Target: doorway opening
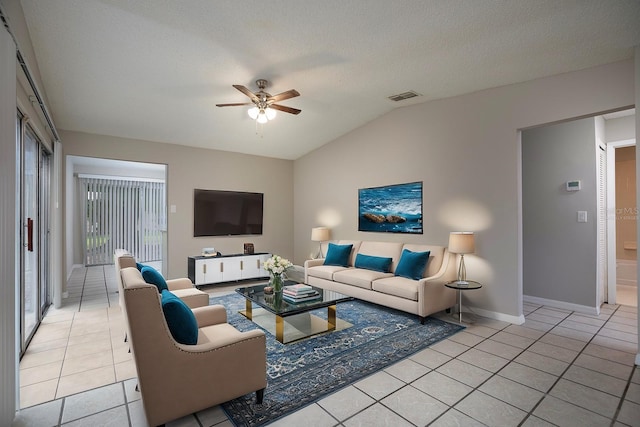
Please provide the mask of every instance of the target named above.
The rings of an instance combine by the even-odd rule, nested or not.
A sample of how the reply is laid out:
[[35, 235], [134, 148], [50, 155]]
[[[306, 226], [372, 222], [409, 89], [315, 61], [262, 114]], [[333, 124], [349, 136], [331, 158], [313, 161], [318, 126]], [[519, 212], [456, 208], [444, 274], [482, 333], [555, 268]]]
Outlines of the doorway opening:
[[636, 197], [636, 143], [634, 138], [625, 140], [613, 141], [607, 144], [607, 162], [608, 166], [607, 175], [607, 237], [608, 267], [607, 290], [609, 303], [636, 306], [638, 289], [637, 280], [637, 223], [638, 213]]
[[[623, 150], [618, 157], [615, 152], [621, 148], [635, 145], [635, 109], [560, 122], [523, 130], [521, 134], [522, 160], [523, 299], [545, 300], [544, 304], [598, 314], [602, 303], [637, 305], [637, 281], [632, 273], [626, 282], [624, 272], [636, 270], [637, 261], [636, 224], [638, 214], [635, 192], [635, 154], [626, 160], [630, 169], [623, 178], [619, 178], [633, 197], [619, 206], [616, 201], [616, 157], [623, 158]], [[616, 220], [617, 216], [634, 225], [624, 236], [616, 238]], [[621, 248], [626, 257], [619, 256], [615, 246]], [[619, 298], [626, 290], [630, 297], [623, 300]], [[618, 271], [623, 281], [618, 280]]]
[[113, 263], [113, 250], [120, 248], [128, 250], [141, 262], [151, 263], [166, 276], [167, 225], [166, 183], [167, 165], [160, 164], [82, 157], [69, 155], [66, 159], [67, 223], [67, 278], [76, 266], [105, 265]]

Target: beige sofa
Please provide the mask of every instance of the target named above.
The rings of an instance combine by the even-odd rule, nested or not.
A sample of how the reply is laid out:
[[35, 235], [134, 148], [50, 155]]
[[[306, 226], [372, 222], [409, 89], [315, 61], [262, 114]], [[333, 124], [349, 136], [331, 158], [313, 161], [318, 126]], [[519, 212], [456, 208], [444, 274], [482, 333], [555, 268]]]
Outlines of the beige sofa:
[[[431, 314], [453, 307], [456, 303], [456, 292], [443, 284], [456, 279], [455, 255], [449, 253], [446, 247], [440, 246], [411, 244], [394, 242], [384, 242], [341, 240], [334, 243], [341, 245], [353, 245], [349, 260], [348, 267], [323, 265], [325, 259], [306, 260], [305, 265], [305, 283], [325, 289], [333, 290], [355, 298], [368, 301], [418, 315], [422, 321]], [[429, 259], [421, 279], [415, 280], [393, 275], [404, 249], [416, 252], [430, 251]], [[392, 258], [390, 272], [386, 273], [354, 267], [358, 253], [366, 255]], [[328, 244], [323, 244], [323, 254], [327, 253]]]
[[224, 306], [216, 305], [196, 308], [192, 310], [198, 325], [197, 343], [193, 345], [180, 344], [174, 340], [164, 316], [157, 288], [145, 282], [140, 272], [134, 266], [120, 270], [131, 347], [138, 376], [138, 383], [147, 420], [150, 426], [157, 426], [181, 417], [256, 391], [257, 402], [261, 403], [266, 385], [266, 341], [264, 331], [257, 329], [241, 333], [228, 323]]

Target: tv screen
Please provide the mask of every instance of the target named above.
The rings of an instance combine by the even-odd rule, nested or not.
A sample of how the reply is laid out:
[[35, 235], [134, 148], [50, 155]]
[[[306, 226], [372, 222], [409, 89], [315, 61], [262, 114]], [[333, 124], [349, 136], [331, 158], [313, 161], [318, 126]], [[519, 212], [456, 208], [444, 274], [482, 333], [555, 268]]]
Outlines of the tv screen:
[[203, 236], [255, 235], [262, 234], [263, 220], [263, 193], [257, 193], [213, 190], [195, 189], [194, 194], [194, 237]]

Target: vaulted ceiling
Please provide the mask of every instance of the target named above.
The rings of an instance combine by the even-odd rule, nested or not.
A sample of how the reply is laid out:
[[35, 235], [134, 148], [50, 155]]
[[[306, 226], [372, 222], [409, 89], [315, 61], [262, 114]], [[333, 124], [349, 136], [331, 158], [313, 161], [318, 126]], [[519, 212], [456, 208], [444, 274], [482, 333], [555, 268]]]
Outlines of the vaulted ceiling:
[[[640, 44], [640, 2], [636, 0], [513, 0], [509, 1], [491, 0], [279, 0], [269, 1], [225, 0], [21, 0], [55, 125], [62, 129], [291, 159], [297, 158], [396, 108], [631, 58], [634, 45]], [[245, 102], [249, 99], [231, 86], [238, 83], [256, 91], [255, 79], [269, 79], [271, 95], [295, 88], [302, 95], [281, 103], [303, 111], [297, 116], [279, 112], [276, 118], [261, 128], [247, 116], [246, 107], [216, 108], [217, 103]], [[413, 90], [422, 96], [398, 102], [390, 101], [389, 96]]]

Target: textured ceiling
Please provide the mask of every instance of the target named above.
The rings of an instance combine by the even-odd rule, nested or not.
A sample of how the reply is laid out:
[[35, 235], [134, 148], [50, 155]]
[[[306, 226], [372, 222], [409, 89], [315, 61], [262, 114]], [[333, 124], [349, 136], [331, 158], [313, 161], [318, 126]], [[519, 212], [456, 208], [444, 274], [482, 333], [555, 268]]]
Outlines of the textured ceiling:
[[[633, 46], [640, 44], [640, 0], [395, 0], [313, 0], [240, 1], [236, 0], [21, 0], [56, 127], [63, 129], [292, 159], [301, 156], [395, 108], [603, 64], [633, 57]], [[281, 113], [259, 131], [243, 107], [217, 108], [216, 103], [246, 102], [248, 98], [230, 86], [238, 83], [256, 91], [255, 79], [267, 78], [272, 85], [266, 90], [272, 94], [295, 88], [302, 96], [281, 103], [303, 110], [298, 116]], [[412, 89], [423, 96], [395, 104], [386, 97]]]

